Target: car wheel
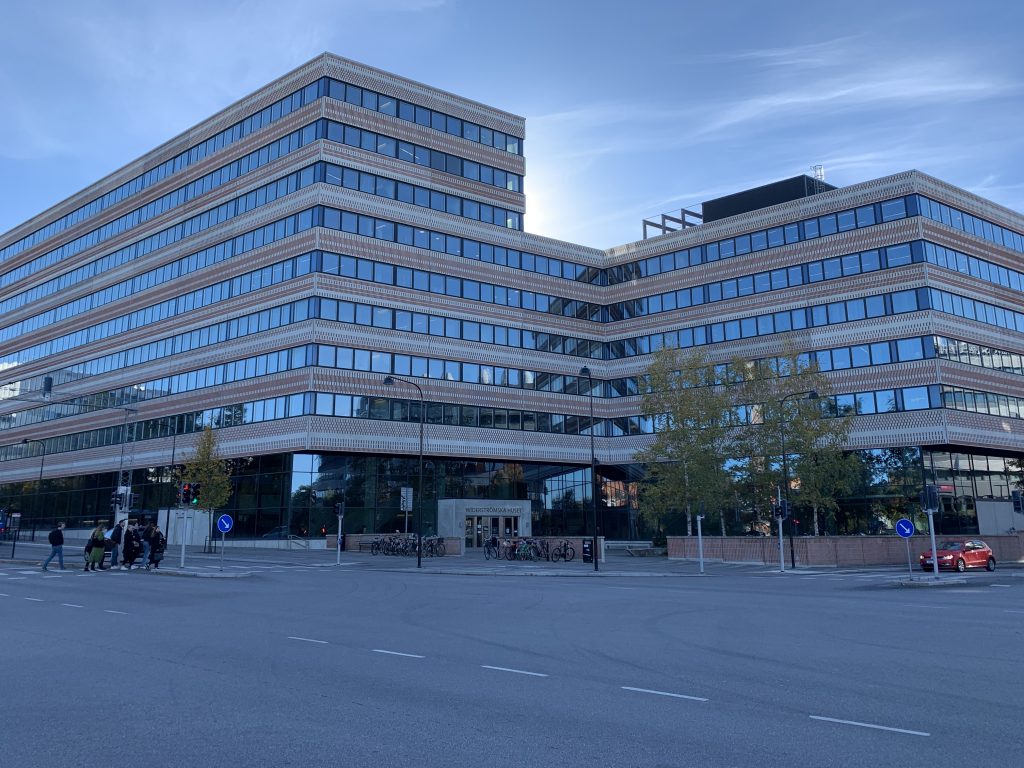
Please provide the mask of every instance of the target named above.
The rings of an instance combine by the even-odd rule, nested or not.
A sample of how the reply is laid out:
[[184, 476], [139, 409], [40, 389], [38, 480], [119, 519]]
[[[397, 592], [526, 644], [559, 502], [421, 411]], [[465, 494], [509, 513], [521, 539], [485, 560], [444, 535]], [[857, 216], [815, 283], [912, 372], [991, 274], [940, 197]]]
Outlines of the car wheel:
[[966, 571], [966, 565], [965, 560], [961, 558], [957, 560], [956, 567], [957, 571], [962, 573]]
[[996, 563], [993, 557], [989, 557], [986, 564], [986, 570], [990, 572], [995, 571]]

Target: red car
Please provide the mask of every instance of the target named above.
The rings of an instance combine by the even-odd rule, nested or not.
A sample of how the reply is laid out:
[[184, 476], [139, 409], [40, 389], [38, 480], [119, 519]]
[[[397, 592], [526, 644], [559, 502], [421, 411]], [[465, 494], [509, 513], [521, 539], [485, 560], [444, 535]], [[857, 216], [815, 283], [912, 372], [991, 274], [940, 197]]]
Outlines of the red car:
[[[938, 544], [938, 560], [939, 568], [955, 569], [960, 572], [964, 572], [969, 568], [985, 568], [989, 571], [995, 571], [996, 562], [991, 549], [986, 543], [980, 540], [969, 540], [965, 542], [955, 541], [946, 541]], [[919, 562], [923, 570], [932, 570], [932, 551], [928, 550], [920, 555]]]

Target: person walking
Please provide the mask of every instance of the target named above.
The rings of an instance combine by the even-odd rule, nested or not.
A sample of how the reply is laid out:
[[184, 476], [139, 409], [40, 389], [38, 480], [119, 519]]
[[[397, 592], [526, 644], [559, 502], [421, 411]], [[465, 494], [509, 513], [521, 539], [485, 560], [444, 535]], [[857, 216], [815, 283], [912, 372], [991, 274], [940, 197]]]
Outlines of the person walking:
[[150, 559], [150, 555], [152, 543], [152, 539], [155, 527], [154, 523], [150, 522], [142, 532], [142, 545], [143, 549], [142, 556], [142, 561], [148, 566]]
[[60, 521], [55, 528], [49, 534], [48, 540], [51, 546], [51, 552], [42, 565], [42, 571], [47, 571], [49, 564], [55, 556], [59, 558], [59, 570], [65, 570], [63, 554], [63, 546], [64, 542], [63, 531], [65, 523]]
[[163, 558], [166, 545], [166, 540], [158, 525], [155, 525], [151, 538], [151, 544], [149, 558], [146, 566], [147, 570], [151, 567], [155, 569], [159, 568], [159, 563]]
[[106, 529], [106, 525], [101, 523], [93, 529], [87, 542], [86, 547], [86, 558], [85, 571], [97, 571], [96, 565], [99, 564], [100, 570], [104, 570], [103, 563], [106, 539], [105, 535]]
[[113, 569], [118, 566], [119, 556], [122, 550], [122, 546], [124, 537], [124, 532], [128, 521], [125, 519], [116, 523], [109, 537], [114, 546], [111, 553], [111, 561], [110, 568]]
[[141, 537], [136, 524], [132, 524], [128, 526], [123, 535], [122, 548], [122, 560], [124, 569], [131, 570], [142, 549]]

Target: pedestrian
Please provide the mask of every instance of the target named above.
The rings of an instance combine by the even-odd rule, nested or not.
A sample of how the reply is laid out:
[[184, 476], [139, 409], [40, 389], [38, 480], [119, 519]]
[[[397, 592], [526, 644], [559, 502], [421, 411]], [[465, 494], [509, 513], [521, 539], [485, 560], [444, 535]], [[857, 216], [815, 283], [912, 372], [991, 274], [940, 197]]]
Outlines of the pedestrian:
[[166, 540], [158, 525], [155, 525], [151, 538], [151, 544], [149, 558], [146, 566], [147, 570], [151, 567], [155, 569], [159, 568], [159, 563], [163, 558], [166, 545]]
[[123, 536], [122, 547], [122, 560], [124, 569], [130, 570], [139, 556], [142, 550], [142, 544], [141, 537], [136, 524], [131, 524], [126, 529]]
[[42, 571], [47, 571], [49, 564], [55, 556], [59, 558], [59, 562], [60, 570], [65, 570], [63, 555], [63, 546], [64, 542], [63, 531], [65, 524], [60, 521], [55, 528], [49, 534], [48, 539], [51, 546], [51, 552], [42, 565]]
[[152, 543], [152, 538], [155, 527], [154, 523], [150, 522], [142, 532], [142, 547], [143, 545], [142, 561], [148, 565], [150, 559], [150, 555]]
[[127, 520], [125, 519], [116, 523], [109, 537], [114, 546], [112, 550], [110, 569], [118, 567], [119, 558], [122, 548], [123, 541]]
[[86, 558], [85, 571], [96, 571], [96, 565], [99, 564], [100, 570], [104, 570], [103, 562], [105, 551], [106, 536], [105, 538], [106, 525], [102, 523], [93, 529], [85, 546]]

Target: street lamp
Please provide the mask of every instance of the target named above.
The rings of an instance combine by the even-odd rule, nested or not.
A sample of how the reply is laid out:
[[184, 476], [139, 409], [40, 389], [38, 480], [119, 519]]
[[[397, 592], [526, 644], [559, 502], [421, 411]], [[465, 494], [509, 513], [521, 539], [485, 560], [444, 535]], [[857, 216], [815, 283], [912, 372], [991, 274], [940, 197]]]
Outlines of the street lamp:
[[[790, 510], [788, 466], [785, 443], [785, 432], [784, 403], [789, 399], [803, 396], [803, 399], [815, 401], [819, 399], [818, 393], [813, 390], [808, 391], [792, 393], [779, 400], [779, 414], [780, 436], [783, 470], [783, 489], [785, 500], [786, 512]], [[793, 538], [793, 524], [791, 520], [789, 537], [791, 560], [791, 568], [795, 570], [795, 550]], [[782, 522], [783, 518], [780, 514], [780, 567], [783, 561], [782, 550]]]
[[598, 535], [597, 524], [597, 489], [595, 443], [594, 400], [592, 373], [587, 365], [580, 369], [579, 375], [588, 379], [590, 422], [590, 450], [591, 472], [591, 508], [593, 520], [593, 541], [592, 545], [594, 570], [599, 571]]
[[[35, 495], [36, 499], [35, 506], [40, 508], [41, 493], [44, 465], [46, 454], [46, 446], [44, 441], [36, 439], [25, 438], [20, 442], [24, 445], [31, 443], [35, 443], [39, 444], [41, 449], [40, 460], [39, 478], [37, 483]], [[16, 537], [12, 546], [11, 558], [14, 558], [14, 548], [16, 545]]]
[[424, 462], [424, 433], [425, 405], [422, 387], [413, 381], [393, 376], [387, 376], [383, 383], [388, 386], [393, 386], [401, 383], [415, 387], [419, 395], [420, 406], [419, 435], [419, 475], [417, 492], [419, 508], [417, 516], [417, 568], [421, 568], [422, 556], [422, 529], [423, 507], [423, 492], [424, 484], [423, 480]]

